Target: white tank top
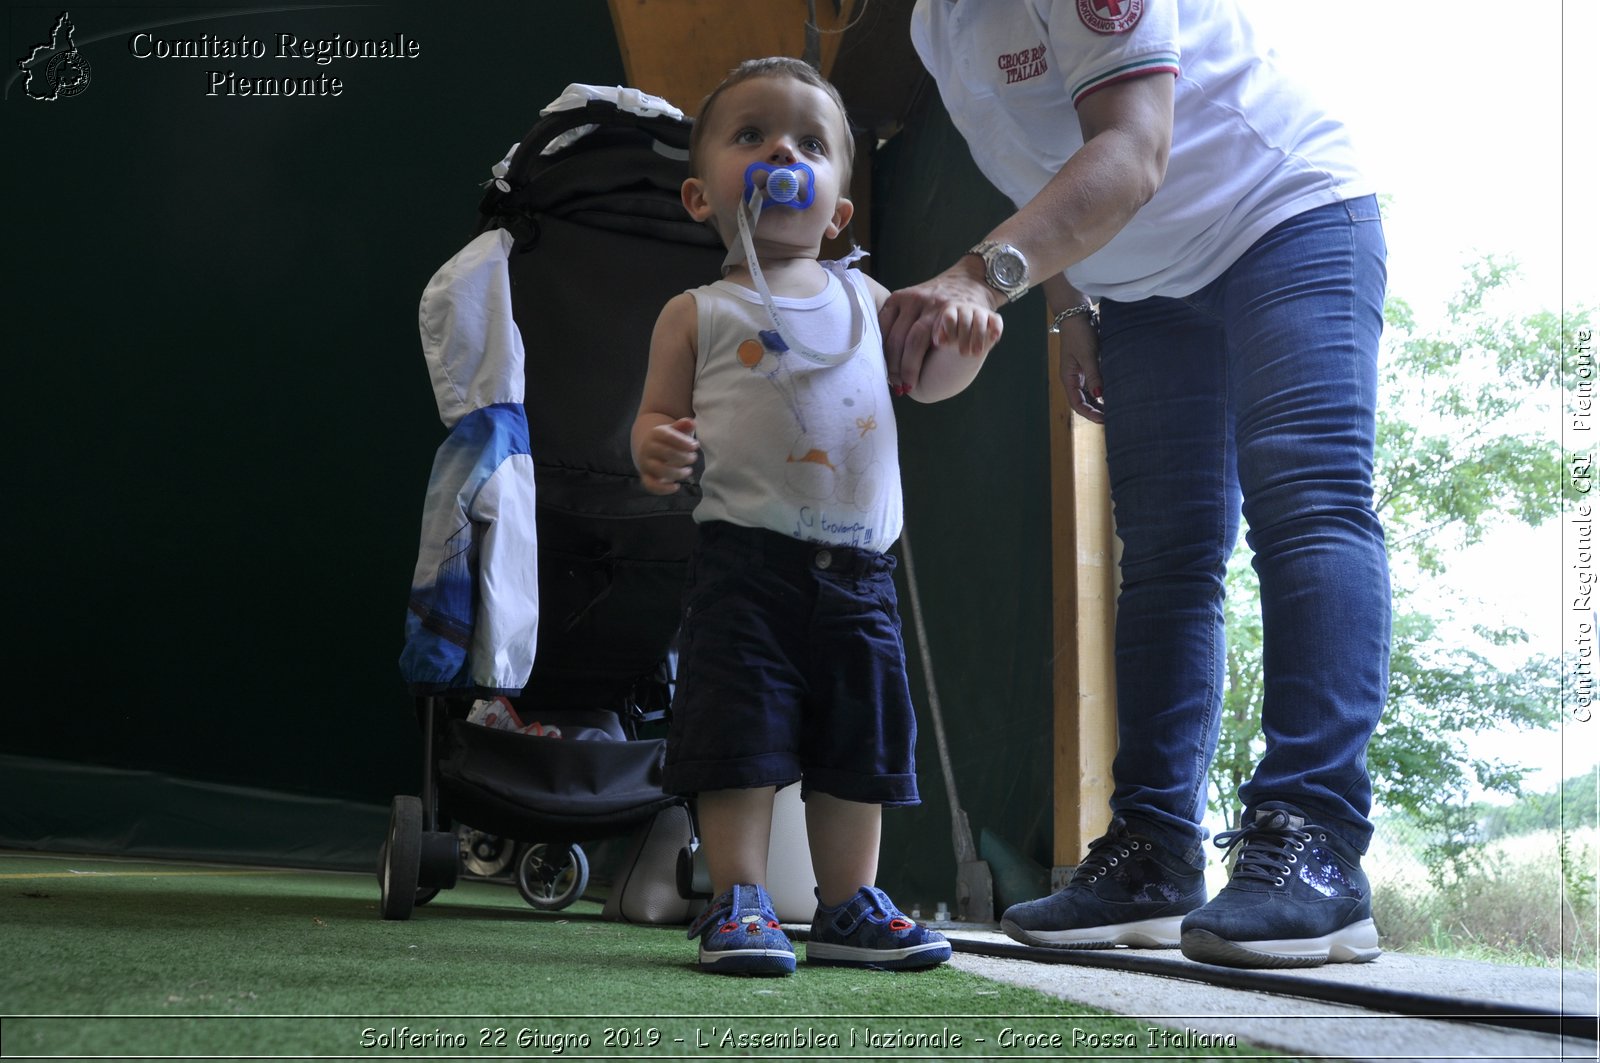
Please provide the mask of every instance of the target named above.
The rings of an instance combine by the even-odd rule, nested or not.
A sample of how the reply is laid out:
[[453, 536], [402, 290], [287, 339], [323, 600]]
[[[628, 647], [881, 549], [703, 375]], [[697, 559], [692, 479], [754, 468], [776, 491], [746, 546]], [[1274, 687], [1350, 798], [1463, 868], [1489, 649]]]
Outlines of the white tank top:
[[[705, 462], [695, 519], [763, 528], [805, 541], [885, 552], [900, 535], [903, 516], [896, 433], [879, 328], [870, 291], [858, 270], [829, 270], [826, 289], [805, 299], [775, 298], [786, 327], [802, 345], [832, 357], [823, 365], [792, 351], [777, 354], [761, 338], [773, 325], [757, 293], [726, 280], [690, 291], [698, 306], [698, 351], [693, 398], [696, 432]], [[852, 351], [852, 298], [860, 301], [861, 337]]]

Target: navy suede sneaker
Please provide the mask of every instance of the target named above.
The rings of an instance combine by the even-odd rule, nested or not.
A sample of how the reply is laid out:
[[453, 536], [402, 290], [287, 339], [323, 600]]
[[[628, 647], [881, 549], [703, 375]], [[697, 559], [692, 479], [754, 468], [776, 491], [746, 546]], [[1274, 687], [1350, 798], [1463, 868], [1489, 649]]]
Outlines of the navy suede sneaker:
[[1273, 802], [1263, 804], [1243, 829], [1217, 835], [1216, 843], [1229, 850], [1240, 847], [1228, 885], [1209, 903], [1188, 915], [1182, 923], [1181, 946], [1186, 958], [1217, 965], [1258, 968], [1314, 967], [1329, 962], [1368, 962], [1380, 955], [1377, 930], [1371, 916], [1370, 888], [1356, 852], [1332, 831], [1308, 822], [1295, 807]]
[[932, 967], [944, 963], [952, 954], [951, 946], [942, 934], [925, 928], [900, 912], [886, 894], [873, 886], [864, 886], [844, 904], [829, 909], [819, 904], [806, 945], [807, 964], [814, 965], [904, 970]]
[[1097, 949], [1124, 946], [1147, 948], [1173, 948], [1179, 946], [1179, 927], [1185, 915], [1205, 903], [1204, 873], [1131, 830], [1123, 819], [1114, 817], [1106, 834], [1090, 843], [1089, 850], [1064, 888], [1045, 898], [1010, 906], [1002, 915], [1001, 929], [1011, 938], [1027, 945], [1055, 948]]
[[763, 975], [788, 975], [794, 972], [796, 963], [793, 948], [774, 913], [770, 897], [760, 885], [736, 885], [718, 897], [688, 928], [688, 938], [700, 937], [699, 966], [702, 971], [723, 974]]

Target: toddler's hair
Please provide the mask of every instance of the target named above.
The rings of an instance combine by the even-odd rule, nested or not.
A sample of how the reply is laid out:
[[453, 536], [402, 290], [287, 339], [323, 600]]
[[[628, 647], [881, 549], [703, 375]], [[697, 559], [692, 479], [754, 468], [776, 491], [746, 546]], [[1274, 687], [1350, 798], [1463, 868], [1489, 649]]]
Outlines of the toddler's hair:
[[691, 130], [690, 153], [690, 173], [699, 177], [699, 155], [703, 131], [708, 128], [711, 112], [722, 94], [733, 86], [758, 77], [789, 77], [822, 90], [830, 97], [839, 110], [845, 135], [844, 164], [841, 170], [841, 187], [848, 187], [853, 164], [855, 143], [847, 108], [837, 88], [808, 63], [792, 57], [777, 56], [746, 60], [733, 69], [702, 103]]

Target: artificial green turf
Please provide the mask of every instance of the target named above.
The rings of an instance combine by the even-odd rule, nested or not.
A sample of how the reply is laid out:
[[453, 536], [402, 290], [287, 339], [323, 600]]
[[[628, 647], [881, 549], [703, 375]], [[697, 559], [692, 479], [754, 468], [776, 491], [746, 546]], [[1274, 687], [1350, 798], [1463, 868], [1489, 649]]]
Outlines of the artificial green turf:
[[[949, 967], [911, 974], [805, 967], [788, 979], [731, 978], [701, 974], [683, 928], [634, 926], [605, 921], [588, 901], [556, 913], [536, 912], [509, 885], [466, 880], [400, 923], [379, 918], [377, 881], [369, 875], [208, 867], [39, 856], [4, 856], [0, 866], [0, 1056], [246, 1055], [389, 1058], [484, 1055], [521, 1058], [757, 1055], [772, 1058], [984, 1058], [1034, 1054], [995, 1048], [1003, 1029], [1062, 1037], [1068, 1045], [1042, 1054], [1089, 1055], [1084, 1039], [1135, 1038], [1109, 1054], [1144, 1045], [1144, 1024], [1095, 1012], [1030, 990], [1002, 986]], [[922, 1043], [903, 1051], [874, 1038], [903, 1031]], [[1179, 1059], [1229, 1054], [1209, 1047], [1196, 1053], [1133, 1052]]]

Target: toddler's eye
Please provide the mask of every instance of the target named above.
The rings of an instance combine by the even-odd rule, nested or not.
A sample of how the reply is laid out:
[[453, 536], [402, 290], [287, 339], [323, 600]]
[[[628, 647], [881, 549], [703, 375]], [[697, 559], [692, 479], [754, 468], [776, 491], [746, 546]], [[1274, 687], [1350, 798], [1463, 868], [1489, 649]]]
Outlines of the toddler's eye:
[[812, 154], [821, 155], [826, 153], [826, 146], [819, 138], [813, 137], [807, 137], [802, 139], [801, 144], [802, 149]]
[[758, 143], [761, 139], [759, 131], [752, 128], [747, 128], [739, 131], [735, 134], [734, 141], [737, 144], [751, 144]]

